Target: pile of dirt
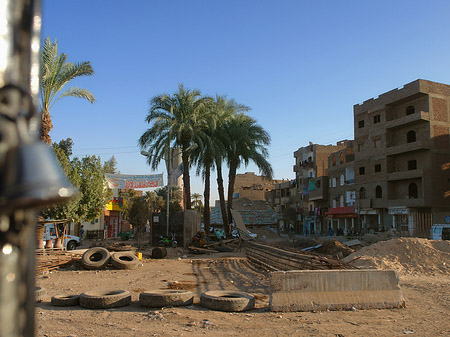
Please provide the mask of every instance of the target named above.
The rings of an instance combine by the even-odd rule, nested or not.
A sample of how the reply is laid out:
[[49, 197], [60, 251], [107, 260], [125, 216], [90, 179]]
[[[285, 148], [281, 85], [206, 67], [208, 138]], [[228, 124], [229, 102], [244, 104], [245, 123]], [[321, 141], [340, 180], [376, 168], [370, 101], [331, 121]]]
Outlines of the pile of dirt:
[[381, 241], [375, 244], [365, 247], [343, 259], [344, 262], [349, 262], [357, 258], [352, 264], [356, 266], [367, 268], [373, 268], [385, 270], [395, 270], [402, 274], [441, 275], [450, 275], [450, 241], [436, 241], [419, 238], [399, 238], [386, 241]]
[[322, 243], [322, 246], [314, 250], [315, 254], [316, 253], [333, 256], [334, 257], [342, 258], [347, 256], [355, 252], [355, 250], [343, 244], [339, 241], [335, 239], [331, 239], [333, 240], [327, 240]]

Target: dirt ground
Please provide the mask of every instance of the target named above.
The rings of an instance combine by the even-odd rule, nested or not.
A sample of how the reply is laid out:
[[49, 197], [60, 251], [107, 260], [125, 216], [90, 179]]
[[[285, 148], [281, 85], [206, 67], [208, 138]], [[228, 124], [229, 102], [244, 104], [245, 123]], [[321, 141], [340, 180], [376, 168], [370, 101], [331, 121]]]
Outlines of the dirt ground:
[[[190, 255], [180, 249], [171, 249], [169, 258], [158, 260], [145, 258], [136, 270], [117, 270], [112, 268], [100, 271], [90, 271], [79, 269], [54, 271], [37, 276], [37, 284], [48, 291], [44, 301], [36, 304], [36, 336], [236, 336], [240, 335], [257, 336], [400, 336], [406, 335], [421, 336], [450, 336], [450, 281], [448, 275], [400, 275], [401, 288], [407, 304], [405, 309], [278, 313], [269, 311], [269, 289], [266, 271], [251, 263], [241, 253], [219, 253], [208, 255]], [[50, 305], [50, 297], [57, 294], [77, 293], [101, 289], [116, 289], [129, 290], [132, 294], [132, 304], [126, 307], [104, 310], [85, 309], [80, 307], [54, 307]], [[229, 313], [205, 309], [198, 305], [200, 294], [204, 291], [221, 289], [245, 291], [256, 295], [256, 309], [240, 313]], [[195, 295], [194, 304], [187, 307], [166, 308], [155, 310], [141, 307], [138, 302], [139, 294], [144, 290], [179, 288], [193, 291]]]

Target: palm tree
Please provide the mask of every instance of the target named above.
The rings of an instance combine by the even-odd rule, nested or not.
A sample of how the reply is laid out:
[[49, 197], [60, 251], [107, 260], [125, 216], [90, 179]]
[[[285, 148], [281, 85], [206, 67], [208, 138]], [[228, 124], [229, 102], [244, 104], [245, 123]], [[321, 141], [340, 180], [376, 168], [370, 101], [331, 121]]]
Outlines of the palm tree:
[[231, 146], [231, 141], [227, 132], [230, 121], [235, 117], [237, 113], [242, 113], [250, 110], [250, 108], [244, 105], [238, 103], [232, 99], [227, 99], [226, 96], [222, 96], [216, 95], [212, 108], [215, 117], [214, 120], [216, 121], [213, 139], [216, 145], [214, 151], [214, 162], [217, 173], [217, 179], [219, 199], [221, 211], [222, 219], [226, 233], [229, 234], [229, 222], [227, 214], [225, 199], [222, 166], [227, 154], [227, 148]]
[[246, 167], [251, 160], [256, 164], [262, 174], [272, 180], [273, 171], [271, 165], [267, 160], [268, 155], [268, 151], [266, 147], [270, 144], [270, 137], [266, 131], [252, 118], [242, 113], [240, 113], [230, 120], [227, 126], [227, 131], [230, 141], [227, 153], [227, 160], [229, 168], [228, 197], [228, 205], [227, 203], [229, 221], [231, 218], [231, 213], [233, 198], [234, 186], [237, 169], [241, 166], [242, 162]]
[[51, 145], [51, 138], [49, 134], [53, 127], [50, 112], [50, 110], [57, 101], [64, 97], [76, 97], [85, 99], [94, 104], [95, 100], [95, 96], [86, 89], [75, 87], [65, 88], [66, 84], [78, 77], [83, 76], [89, 76], [95, 74], [89, 62], [83, 62], [75, 64], [67, 61], [67, 55], [63, 53], [58, 55], [57, 39], [53, 44], [48, 36], [45, 41], [41, 55], [40, 84], [41, 110], [41, 140]]
[[203, 206], [202, 199], [202, 195], [199, 193], [193, 193], [191, 197], [192, 201], [192, 203], [193, 207], [197, 209], [201, 212], [201, 210]]
[[151, 155], [147, 157], [148, 162], [155, 171], [163, 158], [171, 158], [170, 146], [177, 146], [181, 148], [184, 169], [183, 173], [184, 201], [187, 209], [191, 209], [190, 188], [190, 154], [189, 147], [195, 144], [202, 148], [204, 133], [208, 120], [204, 117], [211, 99], [208, 97], [202, 96], [200, 90], [189, 90], [179, 83], [178, 91], [172, 95], [164, 94], [153, 97], [150, 103], [150, 109], [145, 121], [151, 125], [149, 129], [139, 138], [139, 144], [142, 149], [146, 148]]

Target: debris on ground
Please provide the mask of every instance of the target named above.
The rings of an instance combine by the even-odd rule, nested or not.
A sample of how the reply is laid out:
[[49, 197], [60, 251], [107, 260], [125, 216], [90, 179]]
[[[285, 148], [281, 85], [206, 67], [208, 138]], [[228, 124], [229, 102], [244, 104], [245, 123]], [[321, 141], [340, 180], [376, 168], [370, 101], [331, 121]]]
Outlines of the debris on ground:
[[347, 256], [353, 253], [355, 250], [335, 239], [330, 239], [332, 240], [327, 240], [323, 242], [321, 246], [314, 250], [315, 254], [316, 253], [327, 255], [338, 258], [342, 258]]

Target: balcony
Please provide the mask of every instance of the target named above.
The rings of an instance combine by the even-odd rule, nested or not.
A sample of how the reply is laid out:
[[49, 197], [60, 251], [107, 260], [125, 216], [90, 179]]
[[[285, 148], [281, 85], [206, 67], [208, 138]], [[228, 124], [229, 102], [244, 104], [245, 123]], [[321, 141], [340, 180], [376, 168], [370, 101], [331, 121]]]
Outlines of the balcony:
[[359, 202], [359, 207], [362, 208], [371, 208], [372, 206], [372, 199], [360, 199]]
[[423, 170], [421, 169], [415, 169], [417, 170], [412, 170], [396, 172], [388, 173], [387, 178], [388, 181], [407, 180], [410, 179], [419, 178], [423, 177]]
[[412, 199], [390, 199], [389, 202], [389, 206], [392, 207], [405, 207], [409, 208], [422, 207], [429, 207], [432, 205], [427, 205], [424, 198], [416, 198]]
[[402, 127], [408, 124], [411, 124], [423, 121], [430, 121], [430, 117], [429, 112], [419, 111], [412, 114], [389, 121], [386, 124], [386, 129], [390, 129], [395, 128]]
[[293, 172], [299, 172], [299, 166], [298, 165], [294, 165], [293, 168]]
[[392, 156], [400, 154], [430, 150], [431, 148], [431, 141], [429, 140], [420, 140], [410, 143], [400, 144], [402, 145], [391, 146], [386, 148], [386, 155], [388, 156]]

